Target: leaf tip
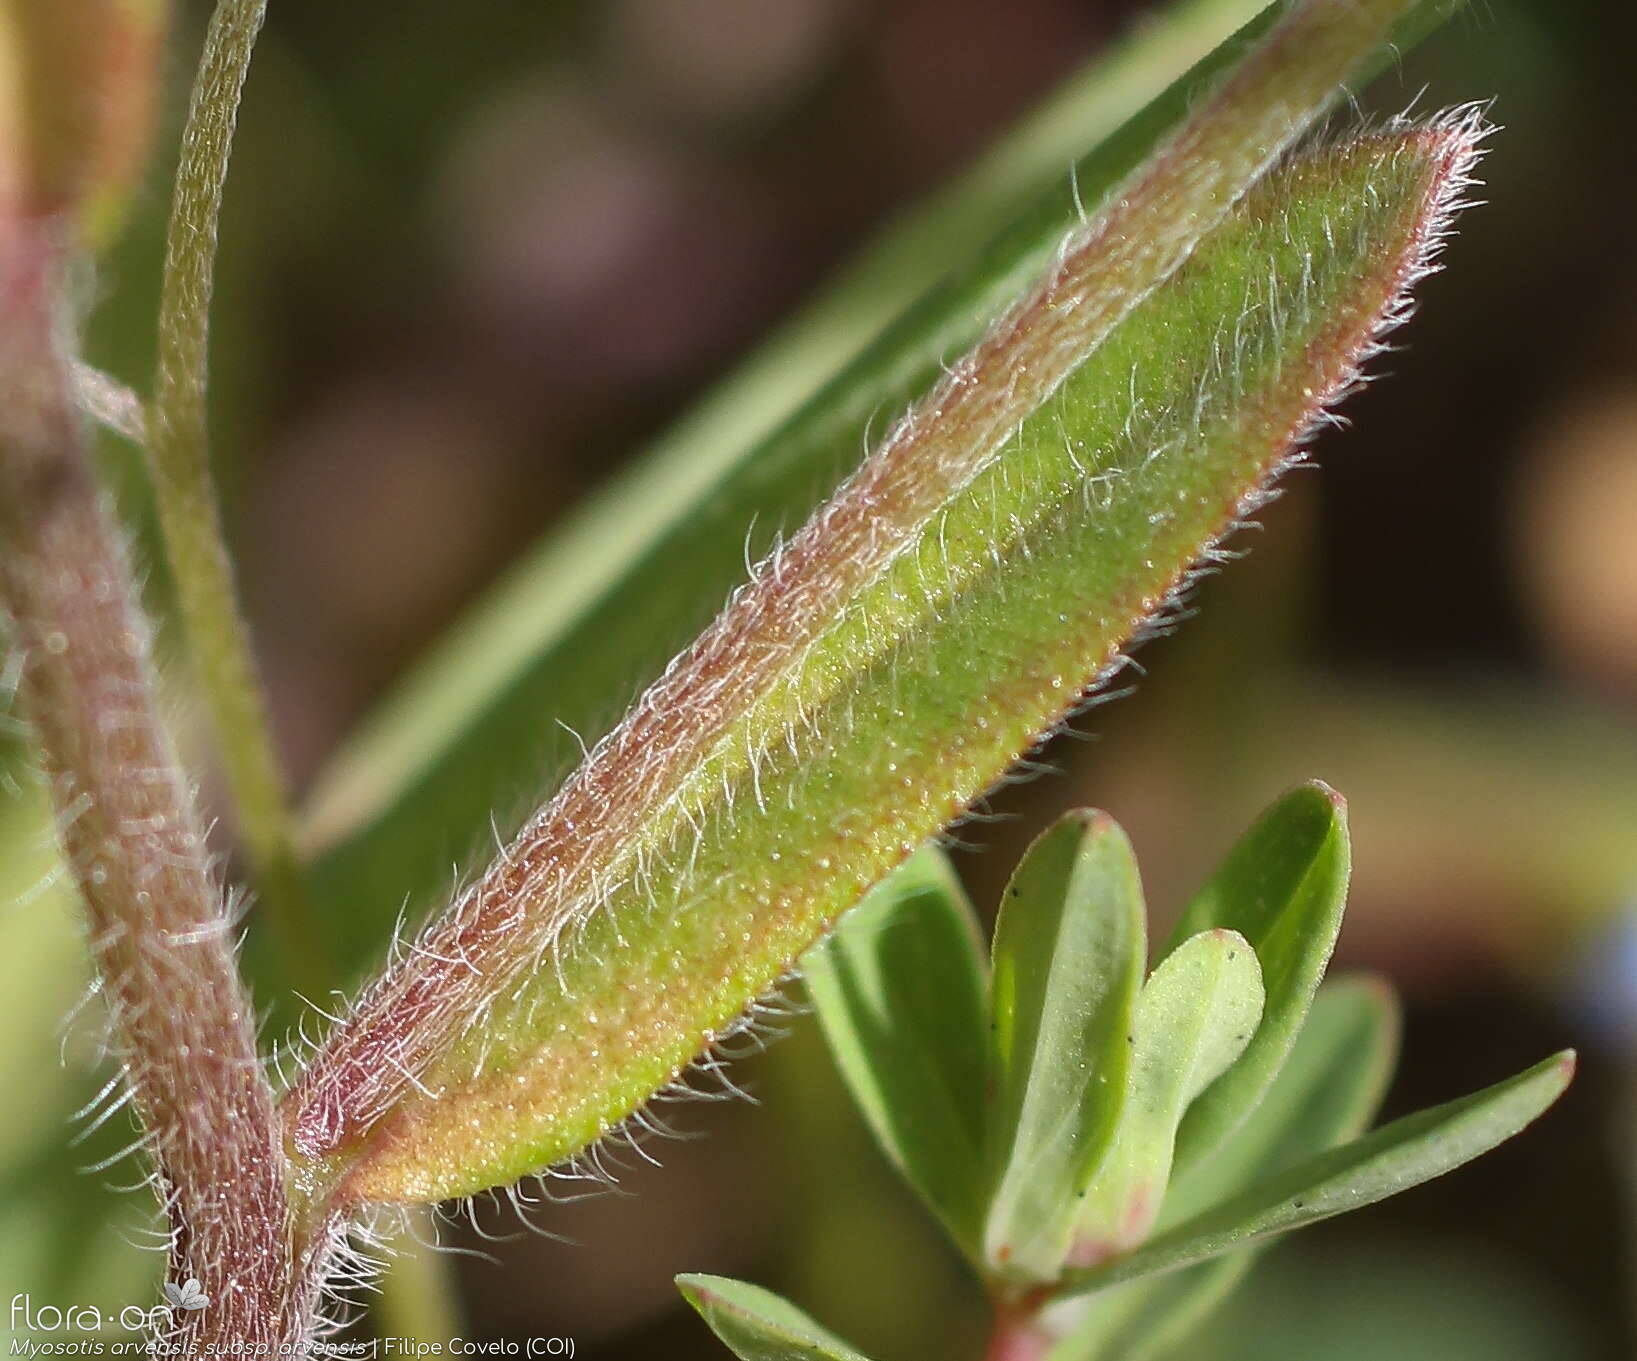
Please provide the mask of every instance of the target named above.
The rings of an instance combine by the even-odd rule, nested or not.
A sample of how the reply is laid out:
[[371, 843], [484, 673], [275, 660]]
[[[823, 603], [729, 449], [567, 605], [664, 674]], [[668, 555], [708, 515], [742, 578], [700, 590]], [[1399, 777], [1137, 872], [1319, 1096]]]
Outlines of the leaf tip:
[[1082, 832], [1084, 843], [1088, 846], [1108, 845], [1111, 849], [1134, 856], [1129, 837], [1121, 823], [1111, 814], [1101, 809], [1078, 810], [1078, 815], [1083, 819]]
[[701, 1273], [678, 1273], [673, 1278], [673, 1282], [686, 1300], [697, 1309], [714, 1297], [710, 1288], [711, 1277]]
[[1064, 815], [1062, 821], [1068, 825], [1079, 828], [1083, 836], [1088, 838], [1101, 837], [1120, 830], [1118, 822], [1109, 812], [1098, 808], [1087, 807], [1073, 809]]
[[1338, 818], [1345, 818], [1348, 810], [1348, 802], [1344, 795], [1324, 781], [1314, 777], [1299, 787], [1316, 795], [1327, 802]]
[[1251, 947], [1245, 936], [1238, 931], [1227, 927], [1215, 927], [1210, 929], [1205, 933], [1213, 942], [1231, 949], [1242, 949], [1250, 952]]

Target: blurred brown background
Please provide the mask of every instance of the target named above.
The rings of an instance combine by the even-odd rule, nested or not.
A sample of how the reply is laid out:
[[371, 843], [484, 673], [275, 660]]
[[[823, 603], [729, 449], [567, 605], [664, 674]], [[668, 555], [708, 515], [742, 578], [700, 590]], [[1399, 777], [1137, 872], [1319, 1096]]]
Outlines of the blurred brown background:
[[[1390, 1113], [1456, 1096], [1573, 1042], [1584, 1064], [1566, 1101], [1526, 1137], [1447, 1181], [1286, 1243], [1193, 1354], [1203, 1357], [1612, 1358], [1633, 1355], [1637, 927], [1622, 924], [1637, 873], [1637, 267], [1633, 11], [1580, 0], [1486, 0], [1371, 90], [1378, 112], [1493, 98], [1498, 123], [1481, 196], [1384, 372], [1270, 512], [1249, 560], [1199, 593], [1199, 617], [1145, 651], [1138, 695], [1093, 711], [1052, 755], [1064, 771], [994, 801], [1011, 820], [965, 828], [962, 868], [985, 906], [1042, 818], [1077, 802], [1106, 806], [1133, 832], [1157, 914], [1166, 912], [1273, 793], [1308, 775], [1333, 782], [1352, 804], [1357, 886], [1340, 964], [1389, 972], [1409, 1003], [1405, 1057]], [[247, 97], [225, 220], [213, 398], [226, 512], [289, 766], [304, 782], [343, 732], [499, 570], [743, 352], [870, 232], [955, 170], [1146, 6], [1070, 0], [644, 0], [359, 4], [275, 0]], [[788, 1042], [739, 1070], [763, 1104], [682, 1109], [678, 1122], [710, 1137], [661, 1147], [663, 1173], [640, 1167], [617, 1196], [540, 1212], [538, 1225], [577, 1244], [527, 1238], [460, 1267], [475, 1335], [574, 1334], [583, 1358], [722, 1356], [668, 1280], [679, 1269], [739, 1274], [783, 1289], [860, 1347], [888, 1359], [967, 1355], [980, 1318], [957, 1266], [876, 1156], [839, 1093], [807, 1021]], [[162, 166], [104, 283], [120, 293], [93, 321], [92, 356], [125, 378], [145, 373], [164, 204]], [[178, 92], [207, 8], [193, 3], [177, 51]]]

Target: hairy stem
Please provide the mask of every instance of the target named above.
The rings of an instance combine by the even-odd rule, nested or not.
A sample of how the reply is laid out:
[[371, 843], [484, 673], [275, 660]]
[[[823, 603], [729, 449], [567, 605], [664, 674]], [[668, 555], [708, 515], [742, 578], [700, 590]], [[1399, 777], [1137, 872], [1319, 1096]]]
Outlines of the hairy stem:
[[268, 725], [266, 707], [247, 631], [237, 606], [231, 563], [224, 544], [209, 463], [207, 422], [208, 318], [212, 290], [219, 215], [242, 87], [265, 11], [265, 0], [223, 0], [212, 15], [186, 121], [168, 232], [159, 321], [158, 353], [146, 447], [165, 544], [192, 658], [206, 698], [263, 910], [281, 946], [288, 976], [298, 985], [321, 992], [328, 982], [314, 952], [317, 939], [295, 848], [294, 826]]
[[301, 1335], [306, 1313], [295, 1288], [297, 1257], [269, 1086], [256, 1051], [253, 1010], [236, 971], [222, 890], [212, 877], [203, 832], [171, 740], [156, 711], [148, 626], [140, 612], [123, 544], [93, 477], [73, 401], [69, 369], [57, 352], [53, 284], [58, 250], [37, 230], [3, 263], [0, 370], [0, 591], [23, 662], [17, 700], [33, 727], [57, 817], [62, 849], [86, 903], [92, 949], [112, 1015], [114, 1039], [151, 1145], [172, 1230], [171, 1275], [199, 1279], [211, 1304], [179, 1321], [195, 1341], [293, 1342]]

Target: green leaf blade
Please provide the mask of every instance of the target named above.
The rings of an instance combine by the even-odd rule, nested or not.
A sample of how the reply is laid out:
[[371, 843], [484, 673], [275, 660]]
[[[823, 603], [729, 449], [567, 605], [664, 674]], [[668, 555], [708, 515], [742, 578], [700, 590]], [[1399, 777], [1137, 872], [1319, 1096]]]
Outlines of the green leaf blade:
[[1392, 989], [1378, 980], [1363, 978], [1326, 983], [1318, 993], [1291, 1054], [1257, 1108], [1211, 1158], [1176, 1176], [1158, 1225], [1162, 1233], [1295, 1164], [1362, 1135], [1372, 1122], [1386, 1093], [1396, 1059], [1400, 1021]]
[[[1109, 674], [1126, 639], [1185, 582], [1195, 556], [1239, 520], [1326, 404], [1352, 384], [1356, 362], [1425, 260], [1472, 155], [1472, 129], [1463, 126], [1385, 135], [1303, 158], [1270, 180], [1019, 424], [997, 417], [989, 399], [1020, 400], [1019, 351], [1076, 361], [1065, 332], [1088, 260], [1075, 259], [950, 379], [962, 410], [918, 411], [786, 551], [775, 556], [516, 842], [340, 1026], [288, 1099], [292, 1147], [359, 1199], [436, 1199], [506, 1182], [583, 1149], [683, 1072], [848, 906], [998, 778], [1076, 703], [1087, 679]], [[961, 439], [965, 419], [1005, 424], [1004, 442], [983, 457]]]
[[[900, 410], [933, 383], [942, 360], [965, 349], [1042, 267], [1079, 212], [1135, 167], [1203, 91], [1268, 29], [1279, 9], [1256, 0], [1195, 0], [1172, 11], [1115, 54], [1094, 58], [1052, 102], [951, 188], [870, 246], [831, 288], [682, 419], [641, 461], [548, 538], [442, 641], [356, 731], [321, 774], [306, 809], [314, 839], [324, 847], [317, 871], [320, 892], [339, 903], [399, 902], [407, 887], [442, 886], [450, 857], [488, 840], [494, 789], [524, 787], [543, 769], [564, 769], [576, 752], [568, 733], [538, 720], [546, 710], [588, 738], [605, 727], [608, 677], [652, 676], [690, 638], [742, 576], [741, 545], [757, 523], [800, 522], [855, 462], [872, 415]], [[369, 941], [361, 924], [345, 943], [355, 957]]]
[[935, 847], [925, 847], [843, 917], [833, 935], [803, 955], [801, 971], [830, 1051], [880, 1147], [935, 1213], [969, 1257], [975, 1258], [983, 1192], [983, 1097], [987, 969], [976, 918], [946, 857]]
[[[1157, 1228], [1160, 1234], [1281, 1170], [1362, 1134], [1377, 1111], [1391, 1073], [1397, 1048], [1398, 1017], [1392, 991], [1373, 979], [1328, 982], [1320, 989], [1293, 1051], [1261, 1104], [1219, 1153], [1169, 1188]], [[1083, 1311], [1054, 1349], [1049, 1361], [1141, 1361], [1166, 1354], [1207, 1316], [1249, 1271], [1259, 1254], [1255, 1247], [1232, 1252], [1165, 1274], [1140, 1277], [1068, 1305]]]
[[863, 1356], [812, 1320], [808, 1315], [771, 1291], [729, 1278], [700, 1274], [686, 1274], [676, 1277], [677, 1287], [717, 1336], [742, 1361], [869, 1361]]
[[1262, 966], [1267, 1000], [1261, 1023], [1243, 1055], [1190, 1107], [1178, 1136], [1176, 1161], [1179, 1174], [1211, 1155], [1259, 1103], [1296, 1041], [1333, 950], [1344, 912], [1350, 868], [1350, 850], [1344, 801], [1329, 788], [1315, 781], [1280, 798], [1233, 848], [1222, 866], [1186, 909], [1171, 938], [1177, 945], [1209, 927], [1238, 931], [1251, 943]]
[[1136, 1005], [1132, 1032], [1130, 1089], [1113, 1148], [1086, 1192], [1078, 1218], [1071, 1260], [1077, 1266], [1090, 1266], [1133, 1248], [1149, 1235], [1166, 1194], [1178, 1126], [1193, 1099], [1243, 1052], [1262, 1015], [1263, 989], [1257, 957], [1242, 935], [1219, 928], [1193, 936], [1162, 962], [1144, 987]]
[[1087, 1306], [1087, 1317], [1069, 1326], [1049, 1352], [1046, 1361], [1148, 1361], [1169, 1355], [1238, 1285], [1255, 1262], [1252, 1252], [1232, 1253], [1164, 1275], [1132, 1280], [1087, 1300], [1070, 1302]]
[[1479, 1092], [1396, 1121], [1359, 1140], [1307, 1160], [1176, 1227], [1127, 1256], [1105, 1266], [1067, 1278], [1066, 1290], [1095, 1290], [1154, 1273], [1170, 1271], [1253, 1246], [1272, 1237], [1375, 1202], [1449, 1172], [1511, 1138], [1551, 1106], [1573, 1078], [1574, 1052], [1566, 1050], [1507, 1080]]
[[997, 925], [993, 959], [990, 1137], [996, 1184], [984, 1230], [984, 1257], [992, 1271], [1003, 1277], [1050, 1280], [1069, 1251], [1078, 1199], [1115, 1139], [1127, 1095], [1133, 1010], [1146, 956], [1145, 911], [1134, 855], [1124, 834], [1105, 814], [1083, 811], [1068, 814], [1034, 843], [1008, 883]]
[[[656, 676], [741, 577], [741, 543], [767, 543], [766, 526], [801, 522], [855, 463], [871, 417], [900, 410], [938, 377], [941, 360], [965, 350], [1050, 259], [1064, 233], [1197, 108], [1206, 95], [1294, 6], [1203, 0], [1152, 26], [1109, 62], [1095, 61], [1050, 109], [947, 197], [870, 251], [845, 280], [684, 420], [639, 467], [576, 516], [508, 577], [407, 679], [322, 773], [308, 806], [308, 843], [321, 851], [314, 882], [337, 953], [355, 966], [381, 947], [400, 903], [445, 889], [449, 864], [488, 844], [497, 791], [541, 787], [541, 772], [565, 772], [579, 753], [572, 732], [592, 739], [609, 724], [608, 692]], [[1460, 0], [1425, 0], [1375, 7], [1394, 19], [1384, 42], [1362, 42], [1335, 78], [1367, 80], [1460, 6]], [[1333, 98], [1329, 89], [1297, 118], [1311, 122]], [[815, 390], [800, 377], [816, 370], [835, 376]], [[1009, 225], [1015, 197], [1035, 195]], [[872, 335], [877, 337], [849, 364], [844, 356]], [[1102, 142], [1075, 162], [1079, 147]]]

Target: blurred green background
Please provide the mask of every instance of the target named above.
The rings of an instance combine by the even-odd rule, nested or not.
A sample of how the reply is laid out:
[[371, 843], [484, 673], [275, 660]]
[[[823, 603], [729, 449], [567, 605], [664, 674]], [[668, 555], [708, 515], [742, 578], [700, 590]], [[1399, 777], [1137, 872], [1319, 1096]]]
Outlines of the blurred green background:
[[[1382, 374], [1262, 518], [1250, 559], [1205, 585], [1178, 636], [1145, 646], [1137, 693], [1089, 712], [1049, 754], [1061, 773], [1006, 790], [959, 835], [974, 900], [988, 906], [1024, 844], [1060, 808], [1097, 803], [1130, 829], [1157, 913], [1173, 909], [1270, 797], [1310, 775], [1339, 787], [1352, 805], [1356, 885], [1338, 964], [1391, 975], [1408, 1002], [1405, 1055], [1388, 1115], [1476, 1089], [1567, 1043], [1581, 1048], [1581, 1076], [1559, 1107], [1526, 1136], [1444, 1182], [1284, 1243], [1187, 1357], [1609, 1359], [1637, 1355], [1637, 724], [1637, 182], [1629, 66], [1637, 14], [1585, 0], [1486, 0], [1436, 36], [1368, 92], [1371, 115], [1491, 98], [1498, 123], [1480, 197]], [[875, 229], [955, 172], [1074, 68], [1145, 16], [1143, 4], [1064, 0], [641, 0], [362, 4], [275, 0], [247, 95], [225, 217], [211, 400], [225, 513], [288, 767], [303, 789], [345, 732], [502, 569], [755, 342]], [[574, 1335], [582, 1357], [721, 1356], [669, 1284], [679, 1269], [742, 1275], [782, 1290], [868, 1352], [904, 1360], [972, 1354], [983, 1318], [956, 1261], [868, 1143], [806, 1018], [786, 1041], [735, 1071], [760, 1102], [679, 1107], [676, 1124], [709, 1137], [660, 1145], [612, 1194], [536, 1212], [540, 1230], [458, 1261], [473, 1336]], [[90, 1024], [56, 1033], [82, 983], [70, 902], [54, 883], [27, 784], [0, 804], [7, 909], [0, 919], [0, 1068], [10, 1100], [0, 1143], [0, 1281], [54, 1300], [146, 1301], [156, 1263], [125, 1247], [142, 1220], [139, 1194], [105, 1224], [107, 1174], [73, 1170], [118, 1147], [117, 1120], [66, 1152], [60, 1114], [84, 1088]], [[148, 373], [169, 167], [159, 157], [123, 245], [88, 287], [90, 356], [135, 385]], [[142, 534], [154, 608], [167, 604], [134, 455], [110, 440], [104, 452]], [[207, 10], [192, 3], [173, 47], [169, 139]], [[177, 714], [202, 753], [199, 707], [179, 694]], [[610, 678], [609, 717], [630, 697], [635, 676]], [[499, 1210], [479, 1216], [490, 1232], [517, 1228]], [[500, 789], [501, 808], [543, 791]]]

